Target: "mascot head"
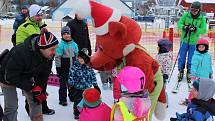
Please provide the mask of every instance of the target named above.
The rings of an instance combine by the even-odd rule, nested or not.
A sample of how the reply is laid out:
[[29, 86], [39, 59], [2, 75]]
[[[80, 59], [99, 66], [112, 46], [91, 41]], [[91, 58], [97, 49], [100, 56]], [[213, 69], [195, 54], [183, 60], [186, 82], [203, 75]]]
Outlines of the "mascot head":
[[[97, 51], [96, 52], [91, 58], [91, 63], [94, 68], [99, 69], [104, 68], [109, 69], [113, 68], [114, 64], [115, 64], [116, 60], [120, 59], [124, 56], [126, 56], [133, 48], [134, 50], [134, 45], [139, 43], [141, 36], [141, 30], [138, 24], [133, 20], [125, 16], [122, 16], [121, 12], [117, 9], [108, 7], [94, 1], [84, 0], [80, 0], [80, 1], [73, 4], [73, 8], [79, 16], [79, 17], [83, 17], [83, 18], [90, 15], [92, 18], [94, 29], [96, 36]], [[82, 9], [79, 8], [82, 7]]]

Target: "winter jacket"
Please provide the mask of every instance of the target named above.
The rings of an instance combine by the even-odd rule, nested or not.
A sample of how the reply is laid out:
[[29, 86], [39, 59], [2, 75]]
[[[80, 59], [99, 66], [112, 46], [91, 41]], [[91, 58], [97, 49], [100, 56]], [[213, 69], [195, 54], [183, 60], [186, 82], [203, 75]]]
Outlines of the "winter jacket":
[[[72, 58], [76, 57], [78, 54], [78, 50], [79, 52], [77, 44], [72, 40], [73, 41], [66, 42], [66, 41], [62, 39], [59, 44], [56, 50], [55, 63], [56, 61], [56, 67], [62, 67], [61, 65], [63, 65], [63, 67], [67, 67], [69, 68], [72, 64], [73, 63], [73, 59]], [[65, 62], [65, 63], [63, 63], [61, 62]], [[66, 63], [66, 62], [70, 62], [68, 63]], [[62, 60], [64, 61], [61, 61]], [[66, 61], [67, 60], [69, 61]]]
[[41, 33], [40, 28], [40, 24], [36, 23], [31, 20], [31, 18], [29, 18], [26, 22], [20, 25], [16, 32], [16, 45], [17, 45], [23, 42], [25, 39], [34, 34], [39, 34]]
[[104, 103], [101, 103], [100, 105], [94, 108], [90, 108], [86, 107], [81, 110], [80, 115], [78, 121], [110, 121], [111, 108]]
[[75, 60], [72, 67], [70, 68], [69, 79], [68, 81], [69, 85], [75, 87], [77, 89], [84, 90], [93, 86], [98, 86], [97, 84], [96, 75], [92, 68], [91, 68], [84, 64], [83, 65], [81, 64], [76, 60]]
[[161, 53], [156, 56], [156, 60], [157, 60], [161, 68], [162, 74], [165, 74], [169, 76], [172, 68], [172, 63], [173, 65], [172, 60], [173, 56], [172, 51], [165, 53]]
[[13, 25], [13, 29], [15, 33], [16, 31], [21, 24], [25, 22], [27, 16], [26, 15], [26, 14], [21, 13], [16, 16], [15, 21]]
[[79, 20], [75, 18], [75, 19], [72, 20], [68, 22], [66, 26], [70, 26], [69, 27], [71, 31], [71, 35], [75, 42], [78, 46], [79, 50], [82, 50], [83, 48], [87, 48], [89, 53], [89, 57], [92, 53], [91, 46], [90, 42], [88, 29], [87, 25], [83, 20]]
[[52, 64], [52, 60], [49, 60], [43, 57], [40, 52], [37, 44], [35, 43], [38, 41], [39, 37], [38, 35], [33, 35], [28, 38], [22, 43], [12, 48], [8, 54], [5, 57], [2, 62], [2, 65], [0, 69], [0, 77], [1, 77], [0, 81], [5, 84], [15, 86], [21, 89], [26, 91], [30, 91], [33, 87], [34, 85], [38, 85], [45, 89], [47, 84], [48, 77], [51, 71]]
[[[192, 44], [190, 45], [195, 45], [199, 39], [199, 35], [202, 34], [200, 35], [206, 34], [206, 19], [201, 13], [197, 19], [193, 19], [190, 12], [185, 12], [180, 19], [178, 23], [178, 27], [182, 32], [181, 37], [181, 41], [185, 43]], [[197, 28], [198, 29], [194, 32], [191, 32], [190, 34], [186, 32], [187, 31], [183, 29], [185, 25], [191, 25]], [[187, 35], [187, 36], [184, 35], [188, 34]]]
[[191, 103], [188, 105], [187, 112], [182, 114], [180, 114], [176, 113], [177, 119], [177, 121], [213, 121], [213, 116], [215, 116], [215, 101], [214, 99], [208, 100], [210, 101], [205, 101], [196, 99], [192, 99]]
[[213, 72], [212, 67], [212, 59], [210, 54], [208, 53], [210, 52], [207, 52], [203, 54], [202, 54], [197, 51], [195, 51], [193, 57], [192, 56], [191, 67], [191, 75], [194, 76], [204, 78], [209, 78], [210, 74], [214, 73]]

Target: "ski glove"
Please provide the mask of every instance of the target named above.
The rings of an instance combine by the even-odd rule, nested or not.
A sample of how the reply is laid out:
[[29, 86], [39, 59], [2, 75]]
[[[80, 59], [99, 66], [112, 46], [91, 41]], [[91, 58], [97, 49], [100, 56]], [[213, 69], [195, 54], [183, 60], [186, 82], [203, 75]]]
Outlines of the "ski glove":
[[98, 86], [94, 86], [94, 88], [98, 90], [100, 93], [101, 95], [101, 91], [99, 87]]
[[189, 29], [191, 32], [194, 32], [198, 29], [194, 26], [190, 26]]
[[42, 88], [40, 86], [36, 86], [30, 91], [32, 92], [34, 101], [38, 103], [39, 104], [43, 104], [41, 103], [47, 99], [46, 93], [45, 95], [42, 91]]
[[188, 31], [190, 27], [190, 25], [186, 25], [182, 28], [186, 31]]
[[209, 78], [212, 79], [213, 79], [213, 73], [210, 73]]

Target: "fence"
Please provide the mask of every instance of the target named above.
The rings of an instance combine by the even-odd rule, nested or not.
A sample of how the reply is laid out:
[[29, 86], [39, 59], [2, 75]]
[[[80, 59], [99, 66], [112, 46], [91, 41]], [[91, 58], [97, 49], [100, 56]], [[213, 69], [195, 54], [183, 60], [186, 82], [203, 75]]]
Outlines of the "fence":
[[[161, 21], [156, 21], [153, 23], [138, 23], [140, 26], [142, 30], [142, 37], [140, 42], [148, 51], [154, 58], [157, 53], [157, 41], [165, 36], [168, 37], [169, 33], [169, 29], [165, 29], [165, 22]], [[9, 24], [7, 25], [0, 25], [0, 46], [2, 49], [2, 46], [8, 46], [8, 45], [12, 46], [11, 41], [11, 35], [13, 34], [12, 25], [13, 24]], [[46, 23], [49, 31], [51, 32], [59, 38], [61, 38], [60, 29], [61, 31], [62, 26], [66, 25], [66, 23], [60, 22], [54, 22], [50, 20], [47, 20]], [[215, 60], [215, 30], [209, 30], [207, 34], [202, 37], [206, 38], [209, 42], [210, 44], [209, 49], [213, 56], [213, 60]], [[175, 30], [174, 28], [173, 38], [174, 36], [173, 43], [173, 52], [174, 58], [173, 57], [174, 61], [176, 57], [179, 49], [180, 43], [180, 36], [179, 38], [180, 33], [178, 29], [177, 30], [176, 25], [174, 26]], [[90, 24], [89, 27], [89, 28], [91, 43], [93, 51], [95, 48], [95, 35], [93, 32], [93, 28]]]

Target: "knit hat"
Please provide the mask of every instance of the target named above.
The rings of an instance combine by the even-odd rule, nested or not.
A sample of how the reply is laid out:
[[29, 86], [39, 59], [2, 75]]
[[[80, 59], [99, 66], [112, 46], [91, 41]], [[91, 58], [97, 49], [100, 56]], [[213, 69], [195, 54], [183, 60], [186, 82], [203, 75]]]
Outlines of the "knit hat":
[[193, 83], [193, 87], [198, 91], [199, 91], [199, 80], [195, 80]]
[[57, 39], [53, 34], [49, 32], [44, 32], [46, 33], [41, 34], [39, 40], [38, 41], [38, 45], [40, 49], [45, 49], [49, 48], [58, 44], [58, 40]]
[[108, 33], [109, 22], [113, 21], [114, 22], [119, 22], [121, 18], [121, 14], [120, 10], [103, 5], [94, 1], [88, 0], [77, 0], [72, 3], [71, 6], [75, 12], [79, 17], [84, 18], [88, 16], [92, 16], [92, 19], [94, 23], [94, 30], [97, 36], [98, 35], [104, 35]]
[[88, 64], [90, 61], [90, 57], [88, 56], [88, 52], [87, 48], [83, 48], [82, 50], [78, 52], [78, 56], [82, 58], [84, 60], [85, 64]]
[[29, 9], [29, 16], [32, 17], [36, 15], [41, 15], [43, 12], [41, 8], [42, 7], [36, 4], [34, 4], [30, 6]]
[[167, 39], [161, 39], [157, 42], [158, 44], [159, 49], [160, 47], [159, 52], [160, 53], [164, 53], [169, 52], [172, 48], [172, 42], [171, 42]]
[[71, 35], [71, 32], [69, 27], [68, 26], [64, 26], [61, 30], [61, 36], [65, 33], [67, 33]]
[[97, 106], [102, 102], [100, 97], [100, 93], [97, 89], [93, 88], [90, 88], [86, 89], [83, 93], [83, 100], [85, 104], [89, 107], [96, 107]]

